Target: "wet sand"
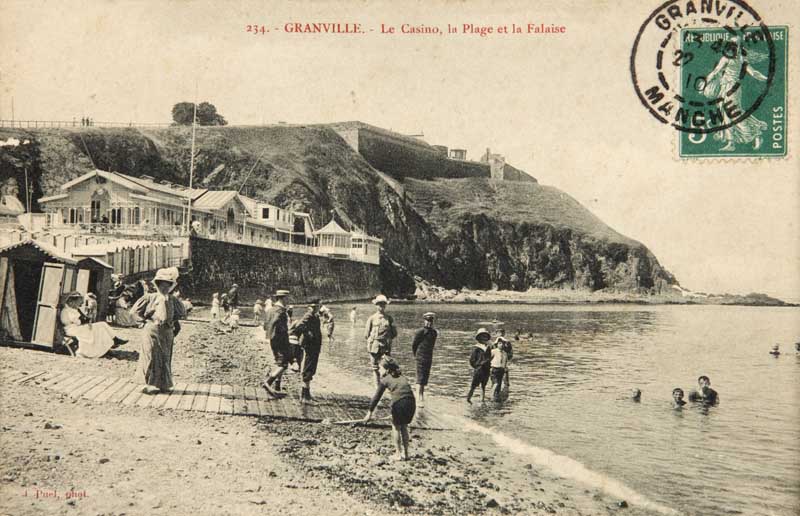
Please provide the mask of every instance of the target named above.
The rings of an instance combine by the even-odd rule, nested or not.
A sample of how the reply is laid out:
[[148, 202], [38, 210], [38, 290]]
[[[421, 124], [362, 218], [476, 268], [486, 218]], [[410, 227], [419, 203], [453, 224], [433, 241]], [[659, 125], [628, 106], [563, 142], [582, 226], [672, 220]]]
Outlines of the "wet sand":
[[[388, 429], [330, 425], [177, 411], [76, 400], [38, 386], [35, 380], [23, 385], [3, 385], [0, 407], [2, 457], [0, 461], [0, 512], [11, 514], [260, 514], [276, 511], [286, 514], [472, 514], [497, 512], [507, 514], [651, 514], [639, 507], [620, 508], [619, 501], [560, 477], [501, 447], [482, 434], [460, 430], [412, 430], [409, 462], [392, 462], [393, 447]], [[176, 342], [172, 368], [176, 382], [207, 382], [256, 386], [272, 359], [264, 344], [257, 340], [255, 328], [241, 327], [236, 334], [220, 334], [210, 324], [185, 322]], [[62, 370], [125, 377], [132, 376], [136, 366], [136, 330], [121, 330], [132, 341], [103, 360], [89, 360], [28, 350], [0, 348], [3, 377], [10, 371]], [[313, 391], [370, 394], [369, 381], [346, 376], [322, 359], [319, 373], [312, 386]], [[449, 401], [429, 399], [424, 410], [444, 411]], [[284, 385], [290, 389], [299, 389], [299, 374], [288, 372]]]

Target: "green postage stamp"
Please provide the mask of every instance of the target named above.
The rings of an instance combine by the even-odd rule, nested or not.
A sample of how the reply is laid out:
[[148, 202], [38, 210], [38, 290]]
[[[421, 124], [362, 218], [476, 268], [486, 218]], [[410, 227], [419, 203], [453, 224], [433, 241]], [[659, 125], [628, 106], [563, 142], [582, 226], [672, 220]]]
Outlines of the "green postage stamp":
[[[678, 131], [680, 158], [747, 157], [767, 158], [787, 156], [787, 97], [788, 28], [784, 26], [768, 26], [773, 56], [763, 50], [763, 30], [756, 28], [733, 31], [726, 27], [685, 29], [681, 31], [681, 47], [677, 55], [680, 60], [680, 95], [684, 103], [700, 108], [693, 112], [704, 114], [688, 122], [691, 126], [710, 128], [709, 132]], [[723, 122], [737, 118], [736, 123], [730, 125]]]

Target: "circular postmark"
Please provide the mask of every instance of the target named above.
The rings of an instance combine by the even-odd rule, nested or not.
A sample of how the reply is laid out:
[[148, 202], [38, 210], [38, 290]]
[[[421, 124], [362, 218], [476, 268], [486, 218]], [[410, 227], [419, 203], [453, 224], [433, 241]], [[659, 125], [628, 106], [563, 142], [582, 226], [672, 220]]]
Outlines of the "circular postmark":
[[688, 133], [703, 134], [727, 130], [736, 126], [739, 131], [749, 131], [748, 124], [763, 123], [751, 116], [759, 107], [768, 94], [775, 75], [776, 63], [775, 47], [769, 29], [758, 14], [744, 0], [668, 0], [651, 13], [641, 26], [634, 41], [630, 59], [630, 71], [636, 93], [641, 102], [658, 121]]

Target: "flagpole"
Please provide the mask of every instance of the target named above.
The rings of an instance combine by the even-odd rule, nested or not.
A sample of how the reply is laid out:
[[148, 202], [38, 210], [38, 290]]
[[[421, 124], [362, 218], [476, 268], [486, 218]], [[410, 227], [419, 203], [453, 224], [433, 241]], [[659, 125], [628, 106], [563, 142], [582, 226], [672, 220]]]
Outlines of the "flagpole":
[[187, 219], [187, 233], [190, 233], [193, 192], [192, 194], [193, 184], [194, 163], [195, 147], [196, 125], [197, 104], [196, 98], [193, 104], [193, 115], [192, 132], [191, 147], [190, 166], [189, 189], [189, 197]]

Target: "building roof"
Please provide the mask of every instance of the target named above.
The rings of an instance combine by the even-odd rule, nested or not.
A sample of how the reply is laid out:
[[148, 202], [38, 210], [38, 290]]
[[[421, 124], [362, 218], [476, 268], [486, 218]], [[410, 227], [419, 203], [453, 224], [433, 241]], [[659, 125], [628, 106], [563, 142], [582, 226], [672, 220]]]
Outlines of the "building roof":
[[54, 195], [40, 198], [38, 201], [40, 203], [44, 203], [57, 200], [68, 198], [70, 196], [67, 194], [56, 194], [58, 195]]
[[61, 263], [72, 265], [76, 265], [78, 263], [71, 258], [58, 252], [55, 248], [41, 242], [31, 239], [28, 239], [0, 248], [0, 256], [5, 255], [11, 255], [16, 250], [20, 250], [23, 248], [31, 248], [36, 250], [41, 254], [43, 254], [51, 260]]
[[235, 199], [247, 209], [247, 207], [241, 199], [238, 193], [232, 190], [224, 190], [222, 191], [207, 191], [193, 202], [192, 205], [193, 209], [217, 210], [223, 208]]
[[322, 228], [314, 232], [314, 234], [319, 235], [323, 234], [336, 235], [350, 235], [349, 231], [345, 231], [333, 218], [329, 223]]
[[[109, 172], [96, 169], [66, 183], [61, 186], [61, 190], [68, 190], [77, 185], [85, 181], [96, 177], [100, 177], [134, 191], [144, 194], [154, 191], [187, 199], [191, 198], [196, 199], [208, 191], [207, 189], [190, 189], [180, 185], [170, 183], [163, 184], [147, 178], [130, 176], [116, 172]], [[55, 196], [51, 196], [40, 199], [39, 202], [45, 202], [56, 200], [61, 197]]]

